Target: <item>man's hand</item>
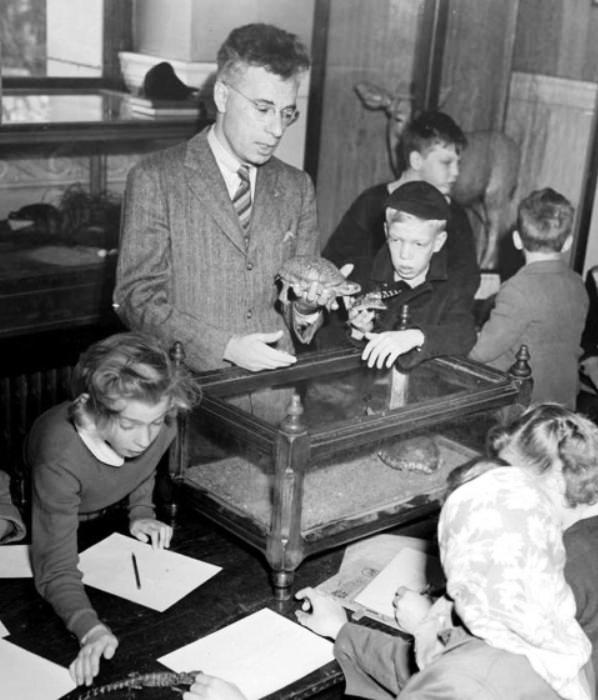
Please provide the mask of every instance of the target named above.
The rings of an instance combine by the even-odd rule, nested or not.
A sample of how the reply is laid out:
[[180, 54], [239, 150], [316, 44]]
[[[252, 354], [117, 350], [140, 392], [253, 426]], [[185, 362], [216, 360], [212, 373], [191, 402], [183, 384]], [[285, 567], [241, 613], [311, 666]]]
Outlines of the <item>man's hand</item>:
[[290, 366], [296, 362], [296, 356], [269, 346], [282, 338], [283, 330], [271, 333], [255, 333], [243, 336], [233, 336], [227, 345], [224, 354], [224, 359], [242, 368], [255, 372], [267, 369], [273, 369]]
[[152, 549], [158, 549], [169, 548], [173, 532], [172, 527], [155, 519], [146, 518], [133, 521], [130, 526], [130, 534], [139, 540], [146, 543], [151, 541]]
[[388, 331], [381, 333], [366, 333], [365, 336], [369, 341], [362, 353], [362, 359], [367, 362], [368, 367], [372, 368], [375, 366], [379, 369], [392, 367], [399, 356], [408, 352], [414, 348], [423, 346], [424, 340], [424, 335], [422, 331], [418, 329], [410, 329], [402, 331]]
[[[324, 285], [314, 280], [306, 291], [301, 291], [293, 290], [298, 297], [295, 303], [297, 311], [302, 314], [308, 314], [313, 313], [322, 307], [331, 310], [338, 309], [339, 305], [337, 299], [337, 285], [332, 286]], [[340, 272], [345, 278], [349, 276], [353, 269], [354, 265], [349, 263], [340, 268]]]
[[246, 698], [237, 686], [220, 678], [201, 673], [196, 676], [195, 682], [191, 686], [188, 692], [183, 693], [183, 700], [246, 700]]
[[393, 601], [393, 605], [395, 609], [395, 619], [400, 629], [412, 635], [425, 618], [432, 606], [432, 603], [428, 597], [401, 585], [397, 590]]
[[87, 633], [78, 655], [69, 667], [70, 674], [74, 682], [78, 685], [84, 684], [89, 686], [93, 683], [93, 679], [99, 672], [100, 660], [102, 656], [106, 659], [112, 659], [118, 646], [118, 641], [108, 628], [101, 624], [95, 627]]
[[342, 606], [338, 602], [310, 587], [306, 587], [295, 594], [295, 598], [302, 601], [301, 609], [295, 611], [295, 616], [299, 622], [319, 635], [336, 639], [341, 628], [347, 621], [347, 616]]

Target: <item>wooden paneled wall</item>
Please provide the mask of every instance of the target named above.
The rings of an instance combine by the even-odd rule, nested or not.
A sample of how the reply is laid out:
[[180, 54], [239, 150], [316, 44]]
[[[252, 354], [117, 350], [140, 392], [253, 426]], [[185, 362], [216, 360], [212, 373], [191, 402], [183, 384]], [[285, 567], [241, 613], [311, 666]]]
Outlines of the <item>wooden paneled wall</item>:
[[322, 243], [326, 241], [344, 212], [356, 196], [368, 186], [392, 179], [385, 143], [386, 118], [382, 112], [373, 112], [363, 108], [353, 88], [357, 82], [367, 80], [392, 89], [399, 83], [413, 81], [415, 68], [414, 61], [419, 33], [422, 29], [423, 0], [331, 0], [320, 143], [317, 183], [318, 203]]
[[517, 71], [592, 82], [598, 82], [598, 4], [592, 0], [519, 0], [519, 14], [517, 22], [517, 33], [513, 56], [513, 69]]
[[[503, 129], [508, 93], [519, 0], [449, 0], [450, 7], [442, 70], [441, 95], [441, 109], [451, 115], [465, 131], [477, 129]], [[448, 97], [443, 101], [443, 93]]]
[[548, 76], [515, 72], [512, 77], [506, 130], [521, 146], [522, 154], [519, 183], [515, 197], [517, 201], [534, 189], [550, 186], [563, 194], [578, 207], [583, 185], [585, 159], [591, 135], [592, 115], [596, 99], [597, 87], [595, 83], [570, 80]]

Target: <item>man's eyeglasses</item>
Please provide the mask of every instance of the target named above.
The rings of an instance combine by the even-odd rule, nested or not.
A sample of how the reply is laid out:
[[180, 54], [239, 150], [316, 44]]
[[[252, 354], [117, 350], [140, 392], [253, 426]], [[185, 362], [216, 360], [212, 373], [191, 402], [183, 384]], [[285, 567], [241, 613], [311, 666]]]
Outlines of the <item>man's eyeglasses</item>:
[[[252, 104], [256, 111], [258, 118], [264, 121], [275, 116], [277, 112], [275, 106], [271, 103], [265, 100], [255, 99], [249, 97], [235, 87], [228, 83], [224, 83], [230, 88]], [[299, 110], [295, 107], [286, 107], [279, 111], [283, 127], [288, 127], [294, 123], [298, 118], [300, 114]]]

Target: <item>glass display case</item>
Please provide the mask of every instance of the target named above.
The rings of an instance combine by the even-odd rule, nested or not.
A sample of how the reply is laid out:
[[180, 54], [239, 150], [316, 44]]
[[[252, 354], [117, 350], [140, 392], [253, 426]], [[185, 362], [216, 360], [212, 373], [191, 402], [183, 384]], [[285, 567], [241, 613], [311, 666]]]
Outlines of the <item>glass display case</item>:
[[448, 357], [426, 361], [407, 374], [391, 370], [369, 369], [361, 359], [358, 348], [345, 348], [304, 354], [293, 367], [251, 374], [237, 368], [200, 374], [204, 395], [200, 406], [182, 420], [180, 438], [171, 458], [171, 471], [181, 498], [190, 499], [198, 510], [264, 553], [271, 570], [275, 595], [282, 600], [290, 596], [294, 572], [305, 557], [437, 511], [449, 470], [479, 455], [487, 429], [501, 417], [524, 404], [530, 372], [523, 355], [513, 373], [506, 374], [467, 360]]

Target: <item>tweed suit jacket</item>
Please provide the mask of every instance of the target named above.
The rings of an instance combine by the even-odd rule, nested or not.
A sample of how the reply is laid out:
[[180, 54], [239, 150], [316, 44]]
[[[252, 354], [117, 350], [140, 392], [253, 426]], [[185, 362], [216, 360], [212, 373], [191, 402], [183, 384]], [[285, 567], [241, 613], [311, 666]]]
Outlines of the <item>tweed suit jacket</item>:
[[581, 352], [580, 344], [588, 307], [588, 297], [581, 276], [570, 269], [563, 260], [535, 261], [525, 265], [501, 286], [489, 319], [483, 327], [471, 354], [471, 358], [505, 371], [515, 362], [516, 354], [522, 344], [526, 344], [530, 352], [530, 363], [534, 383], [532, 402], [555, 401], [574, 409], [578, 390], [578, 363]]
[[128, 327], [154, 334], [169, 344], [177, 340], [183, 343], [188, 364], [199, 371], [224, 366], [222, 355], [232, 335], [285, 330], [277, 348], [289, 351], [293, 349], [291, 336], [283, 316], [276, 307], [277, 289], [274, 279], [282, 263], [294, 255], [320, 253], [314, 188], [308, 175], [274, 157], [258, 168], [250, 223], [248, 246], [219, 168], [208, 144], [206, 129], [187, 142], [148, 156], [133, 167], [128, 176], [123, 207], [120, 244], [114, 300], [118, 314]]

